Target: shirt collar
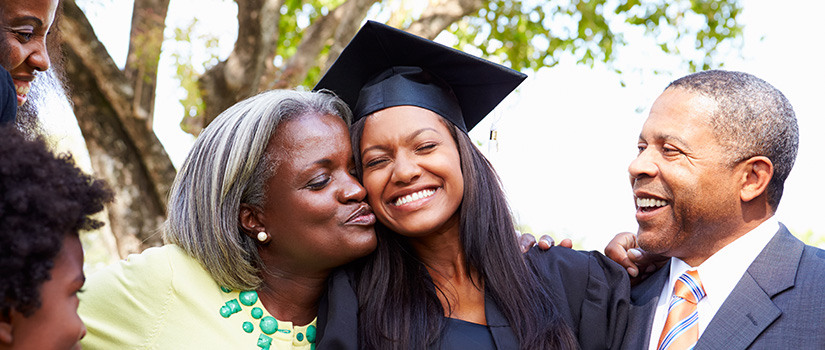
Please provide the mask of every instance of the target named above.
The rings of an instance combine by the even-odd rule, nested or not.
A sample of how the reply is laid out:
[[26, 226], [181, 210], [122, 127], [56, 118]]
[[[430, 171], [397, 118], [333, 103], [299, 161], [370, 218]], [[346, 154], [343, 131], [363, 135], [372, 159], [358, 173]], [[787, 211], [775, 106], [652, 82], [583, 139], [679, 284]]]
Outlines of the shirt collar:
[[[720, 249], [695, 269], [699, 272], [699, 277], [710, 301], [720, 306], [739, 281], [741, 277], [779, 229], [779, 222], [775, 217], [771, 217], [752, 230]], [[670, 275], [667, 288], [672, 291], [675, 281], [685, 272], [694, 268], [677, 258], [671, 258]]]
[[779, 223], [773, 216], [749, 232], [722, 248], [697, 267], [701, 279], [708, 295], [724, 296], [721, 300], [717, 300], [720, 306], [727, 297], [752, 263], [779, 229]]
[[[699, 272], [699, 276], [707, 295], [698, 304], [699, 320], [698, 324], [700, 337], [704, 331], [747, 269], [769, 242], [779, 228], [778, 220], [772, 217], [741, 237], [721, 249], [696, 268]], [[649, 348], [654, 350], [665, 322], [675, 282], [682, 274], [693, 268], [678, 258], [671, 258], [669, 278], [662, 291], [655, 312]]]

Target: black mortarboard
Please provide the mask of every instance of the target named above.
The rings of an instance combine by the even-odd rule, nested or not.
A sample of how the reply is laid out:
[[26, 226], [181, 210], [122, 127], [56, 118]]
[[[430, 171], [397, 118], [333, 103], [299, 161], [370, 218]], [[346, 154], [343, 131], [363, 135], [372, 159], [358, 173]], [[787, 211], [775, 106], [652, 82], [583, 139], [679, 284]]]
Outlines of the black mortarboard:
[[17, 100], [16, 90], [12, 79], [9, 73], [2, 67], [0, 67], [0, 125], [14, 122], [16, 118]]
[[526, 78], [525, 74], [377, 22], [368, 21], [360, 30], [317, 84], [313, 90], [327, 89], [333, 91], [349, 105], [353, 111], [354, 121], [382, 109], [402, 105], [413, 105], [431, 110], [446, 118], [466, 132], [471, 129], [489, 113], [513, 90]]

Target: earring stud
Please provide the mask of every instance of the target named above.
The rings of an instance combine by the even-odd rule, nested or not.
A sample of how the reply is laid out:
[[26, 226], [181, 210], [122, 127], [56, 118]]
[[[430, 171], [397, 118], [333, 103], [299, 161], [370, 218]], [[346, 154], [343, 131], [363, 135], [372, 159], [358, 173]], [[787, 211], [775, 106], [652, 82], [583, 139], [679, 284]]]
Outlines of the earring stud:
[[263, 243], [264, 242], [269, 238], [269, 235], [264, 231], [262, 231], [258, 233], [257, 236], [258, 241]]

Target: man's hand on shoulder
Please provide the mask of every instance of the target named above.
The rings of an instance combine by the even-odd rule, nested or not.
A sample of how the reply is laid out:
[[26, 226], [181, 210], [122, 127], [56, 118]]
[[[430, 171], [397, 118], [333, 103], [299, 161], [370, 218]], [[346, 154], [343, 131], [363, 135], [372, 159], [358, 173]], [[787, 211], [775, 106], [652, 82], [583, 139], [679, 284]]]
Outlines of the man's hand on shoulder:
[[644, 280], [664, 265], [668, 261], [667, 257], [655, 254], [650, 254], [638, 247], [635, 234], [628, 232], [623, 232], [618, 234], [609, 242], [604, 251], [607, 257], [624, 267], [627, 271], [631, 278], [631, 285], [636, 285]]
[[[547, 250], [551, 247], [555, 245], [554, 239], [548, 235], [542, 235], [537, 243], [535, 238], [532, 234], [528, 233], [523, 233], [518, 238], [521, 250], [524, 254], [531, 249], [534, 245], [538, 245], [539, 249], [543, 250]], [[564, 238], [559, 244], [560, 247], [572, 248], [572, 241], [568, 238]]]

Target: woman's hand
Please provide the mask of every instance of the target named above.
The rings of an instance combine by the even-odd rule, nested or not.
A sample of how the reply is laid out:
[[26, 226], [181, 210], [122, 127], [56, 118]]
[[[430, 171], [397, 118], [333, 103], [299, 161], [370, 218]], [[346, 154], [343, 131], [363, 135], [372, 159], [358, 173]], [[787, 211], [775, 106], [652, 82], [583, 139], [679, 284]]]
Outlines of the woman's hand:
[[650, 254], [638, 247], [635, 234], [628, 232], [623, 232], [616, 235], [608, 244], [605, 248], [605, 255], [616, 262], [625, 267], [631, 278], [631, 285], [636, 285], [644, 280], [664, 265], [668, 261], [667, 257], [655, 254]]
[[[535, 245], [538, 244], [539, 249], [543, 250], [547, 250], [551, 247], [555, 245], [554, 239], [548, 235], [542, 235], [538, 242], [532, 234], [524, 233], [518, 238], [521, 249], [524, 254], [531, 248]], [[559, 246], [568, 248], [572, 248], [572, 241], [568, 238], [564, 238], [559, 244]]]

